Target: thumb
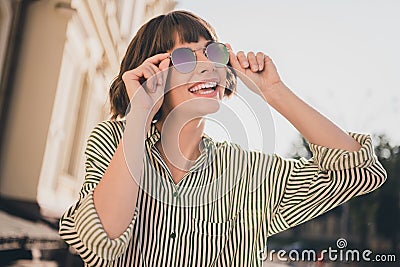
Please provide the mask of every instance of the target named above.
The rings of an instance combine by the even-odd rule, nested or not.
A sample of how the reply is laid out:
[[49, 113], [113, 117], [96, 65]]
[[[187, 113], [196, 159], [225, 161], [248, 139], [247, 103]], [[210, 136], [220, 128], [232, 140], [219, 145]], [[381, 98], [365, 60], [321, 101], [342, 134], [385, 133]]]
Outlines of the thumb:
[[230, 44], [228, 43], [224, 44], [228, 47], [229, 51], [229, 61], [231, 65], [234, 70], [243, 71], [243, 69], [240, 64], [237, 58], [235, 53], [234, 53], [232, 48]]
[[168, 57], [169, 58], [165, 58], [164, 61], [163, 59], [159, 65], [159, 69], [162, 71], [164, 71], [169, 67], [170, 63], [170, 58]]
[[159, 68], [161, 71], [162, 88], [163, 87], [165, 87], [166, 82], [169, 71], [170, 62], [170, 58], [168, 57], [161, 61], [160, 65], [159, 63]]

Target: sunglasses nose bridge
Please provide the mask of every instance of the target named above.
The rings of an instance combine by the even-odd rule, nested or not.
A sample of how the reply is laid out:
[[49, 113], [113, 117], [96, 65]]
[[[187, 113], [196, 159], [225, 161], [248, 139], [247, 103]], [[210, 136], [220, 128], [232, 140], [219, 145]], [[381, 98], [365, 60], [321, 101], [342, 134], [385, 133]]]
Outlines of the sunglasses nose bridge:
[[215, 67], [215, 63], [210, 60], [207, 55], [206, 51], [206, 47], [202, 47], [195, 50], [192, 50], [195, 56], [196, 64], [195, 68], [199, 73], [203, 73], [207, 71], [212, 71]]
[[203, 47], [193, 50], [192, 51], [194, 55], [196, 61], [203, 61], [208, 60], [207, 54], [206, 51], [206, 47]]

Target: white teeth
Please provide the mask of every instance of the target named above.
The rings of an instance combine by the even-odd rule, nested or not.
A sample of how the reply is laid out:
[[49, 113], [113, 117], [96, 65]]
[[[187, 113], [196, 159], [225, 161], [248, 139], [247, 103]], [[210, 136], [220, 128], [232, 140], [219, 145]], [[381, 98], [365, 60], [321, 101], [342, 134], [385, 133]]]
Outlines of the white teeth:
[[213, 90], [204, 90], [206, 91], [203, 90], [197, 93], [201, 95], [209, 94], [215, 91]]
[[[202, 89], [208, 88], [212, 88], [216, 86], [217, 84], [217, 82], [205, 82], [207, 83], [203, 83], [195, 86], [189, 89], [189, 91], [193, 93], [194, 92], [196, 92]], [[208, 90], [204, 92], [200, 92], [198, 93], [205, 94], [212, 92], [214, 90]]]

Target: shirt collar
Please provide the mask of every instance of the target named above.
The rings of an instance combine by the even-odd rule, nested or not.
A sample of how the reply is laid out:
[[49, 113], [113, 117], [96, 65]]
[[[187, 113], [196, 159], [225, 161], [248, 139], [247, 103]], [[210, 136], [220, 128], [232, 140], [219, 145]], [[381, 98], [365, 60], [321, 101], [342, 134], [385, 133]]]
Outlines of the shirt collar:
[[[150, 128], [146, 136], [146, 141], [150, 147], [154, 146], [160, 139], [161, 138], [161, 134], [160, 133], [157, 129], [154, 123], [151, 123]], [[214, 140], [213, 142], [212, 138], [205, 134], [203, 134], [202, 140], [204, 149], [207, 150], [209, 150], [214, 144]]]
[[150, 128], [148, 132], [146, 137], [146, 141], [149, 145], [151, 147], [155, 145], [160, 139], [161, 135], [159, 131], [157, 129], [154, 123], [151, 123]]

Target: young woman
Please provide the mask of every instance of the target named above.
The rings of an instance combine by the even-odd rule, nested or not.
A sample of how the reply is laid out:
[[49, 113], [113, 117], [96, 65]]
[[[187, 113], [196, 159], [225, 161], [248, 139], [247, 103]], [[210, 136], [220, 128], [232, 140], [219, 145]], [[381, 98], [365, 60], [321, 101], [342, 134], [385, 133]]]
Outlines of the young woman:
[[[268, 237], [313, 218], [354, 197], [375, 190], [385, 181], [386, 173], [374, 155], [371, 139], [368, 135], [347, 133], [298, 98], [281, 80], [271, 59], [262, 52], [235, 53], [228, 44], [219, 43], [211, 26], [200, 18], [186, 11], [175, 11], [151, 20], [140, 29], [127, 49], [119, 74], [110, 88], [112, 119], [98, 124], [88, 139], [86, 154], [86, 177], [78, 201], [64, 213], [60, 223], [60, 233], [63, 239], [78, 251], [88, 266], [260, 266]], [[216, 142], [204, 134], [204, 116], [217, 111], [222, 98], [234, 92], [236, 76], [249, 78], [255, 86], [248, 86], [291, 122], [309, 142], [313, 155], [312, 159], [288, 160], [272, 154], [246, 150], [235, 144]]]

